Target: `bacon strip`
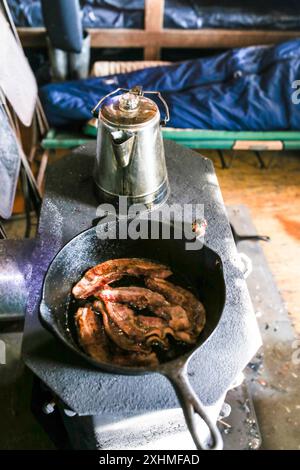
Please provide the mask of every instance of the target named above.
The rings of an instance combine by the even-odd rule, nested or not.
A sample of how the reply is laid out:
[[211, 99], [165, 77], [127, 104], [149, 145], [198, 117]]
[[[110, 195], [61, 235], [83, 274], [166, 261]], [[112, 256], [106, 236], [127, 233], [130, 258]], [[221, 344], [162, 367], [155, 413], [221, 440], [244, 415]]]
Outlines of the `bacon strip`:
[[145, 282], [148, 288], [157, 292], [163, 295], [171, 304], [175, 304], [180, 306], [184, 308], [188, 316], [193, 329], [195, 335], [198, 336], [203, 329], [205, 325], [206, 318], [206, 314], [205, 309], [202, 303], [195, 297], [193, 293], [187, 290], [164, 279], [153, 278], [147, 278]]
[[88, 270], [83, 277], [73, 288], [72, 292], [76, 299], [86, 299], [104, 286], [120, 279], [125, 275], [136, 276], [143, 276], [159, 278], [168, 278], [173, 273], [164, 265], [147, 260], [136, 258], [124, 258], [122, 259], [116, 259], [107, 261], [96, 266]]
[[127, 303], [139, 309], [143, 309], [150, 306], [157, 306], [168, 305], [168, 303], [162, 295], [158, 293], [142, 287], [131, 286], [129, 287], [105, 288], [94, 294], [104, 300], [113, 301], [111, 302]]
[[[158, 364], [157, 354], [153, 350], [153, 345], [159, 345], [165, 349], [169, 349], [170, 345], [169, 341], [171, 336], [176, 340], [192, 345], [196, 343], [199, 333], [204, 329], [206, 312], [203, 305], [192, 292], [170, 282], [165, 279], [173, 273], [166, 266], [148, 260], [135, 258], [125, 258], [107, 261], [91, 268], [74, 287], [72, 292], [77, 299], [86, 299], [91, 296], [95, 298], [92, 305], [88, 302], [84, 308], [79, 308], [75, 316], [75, 320], [80, 344], [86, 353], [98, 361], [125, 366], [154, 366]], [[108, 285], [126, 276], [143, 276], [147, 288], [134, 286], [113, 288]]]
[[[172, 333], [172, 330], [164, 320], [156, 317], [146, 317], [135, 315], [134, 311], [131, 308], [124, 304], [115, 303], [110, 301], [105, 301], [104, 304], [105, 308], [105, 312], [109, 317], [121, 331], [136, 342], [139, 343], [143, 343], [149, 336], [155, 336], [163, 341], [166, 337], [166, 334]], [[103, 303], [100, 301], [95, 301], [93, 305], [95, 309], [101, 311], [103, 314]]]
[[157, 292], [153, 292], [152, 290], [140, 287], [130, 286], [132, 287], [108, 288], [104, 289], [96, 293], [95, 295], [103, 300], [121, 303], [126, 303], [131, 305], [136, 308], [141, 309], [147, 308], [157, 316], [168, 321], [169, 326], [176, 331], [186, 329], [191, 329], [192, 327], [186, 312], [180, 305], [171, 305], [162, 295]]
[[85, 352], [99, 362], [111, 362], [111, 356], [109, 352], [109, 346], [101, 318], [95, 315], [91, 307], [82, 307], [84, 308], [79, 308], [75, 315], [75, 322], [78, 333], [79, 342]]
[[95, 360], [102, 363], [113, 363], [117, 365], [128, 366], [148, 366], [152, 367], [158, 364], [158, 360], [156, 354], [150, 350], [146, 352], [132, 351], [128, 352], [118, 348], [111, 354], [109, 341], [104, 330], [104, 326], [101, 317], [95, 313], [91, 307], [87, 307], [79, 308], [75, 316], [75, 322], [77, 327], [79, 342], [84, 351]]
[[100, 312], [102, 315], [105, 331], [109, 338], [119, 347], [124, 350], [142, 352], [147, 354], [152, 351], [141, 342], [136, 342], [134, 338], [125, 334], [112, 320], [109, 316], [103, 303], [98, 301], [93, 303], [94, 310]]

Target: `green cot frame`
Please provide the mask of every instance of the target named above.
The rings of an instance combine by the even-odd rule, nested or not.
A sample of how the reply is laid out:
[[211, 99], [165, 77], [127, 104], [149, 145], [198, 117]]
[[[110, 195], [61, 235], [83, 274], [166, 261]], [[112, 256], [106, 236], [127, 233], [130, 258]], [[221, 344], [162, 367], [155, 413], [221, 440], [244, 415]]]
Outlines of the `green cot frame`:
[[[190, 148], [199, 149], [226, 150], [251, 150], [255, 151], [276, 150], [295, 150], [300, 149], [300, 131], [286, 131], [260, 132], [240, 131], [238, 132], [224, 131], [186, 129], [177, 129], [165, 128], [163, 131], [163, 136], [168, 139], [173, 140], [180, 144]], [[45, 137], [42, 141], [42, 146], [45, 150], [64, 149], [69, 149], [92, 142], [96, 137], [97, 130], [94, 126], [86, 125], [82, 134], [58, 131], [50, 129]]]

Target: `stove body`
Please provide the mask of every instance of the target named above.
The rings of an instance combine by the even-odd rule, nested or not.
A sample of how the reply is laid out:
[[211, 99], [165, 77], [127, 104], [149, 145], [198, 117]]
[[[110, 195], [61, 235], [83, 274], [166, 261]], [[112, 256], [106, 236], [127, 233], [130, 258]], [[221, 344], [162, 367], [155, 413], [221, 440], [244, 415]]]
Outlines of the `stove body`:
[[[32, 254], [33, 269], [29, 290], [29, 300], [26, 313], [23, 352], [25, 362], [55, 399], [64, 425], [75, 448], [128, 449], [195, 449], [194, 445], [185, 425], [183, 414], [174, 391], [167, 379], [159, 374], [151, 374], [140, 376], [127, 376], [102, 372], [93, 368], [70, 352], [39, 324], [38, 313], [43, 278], [51, 261], [60, 248], [75, 235], [90, 227], [97, 216], [96, 211], [98, 203], [93, 191], [92, 172], [95, 155], [95, 144], [78, 149], [49, 168], [39, 227], [39, 235]], [[244, 278], [242, 273], [240, 260], [234, 243], [221, 194], [211, 161], [172, 142], [166, 141], [165, 148], [171, 191], [167, 204], [204, 204], [204, 218], [208, 223], [204, 243], [219, 254], [223, 261], [226, 286], [226, 302], [222, 318], [215, 332], [192, 358], [188, 370], [191, 383], [213, 419], [218, 420], [226, 394], [237, 382], [242, 371], [261, 345], [260, 335]]]

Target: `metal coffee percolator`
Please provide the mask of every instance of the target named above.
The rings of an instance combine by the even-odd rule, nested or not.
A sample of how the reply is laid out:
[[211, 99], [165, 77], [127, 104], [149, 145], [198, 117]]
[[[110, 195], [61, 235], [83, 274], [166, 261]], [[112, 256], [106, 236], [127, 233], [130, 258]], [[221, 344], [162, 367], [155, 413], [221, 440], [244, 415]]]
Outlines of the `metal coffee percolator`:
[[[94, 172], [94, 176], [97, 192], [101, 200], [118, 206], [119, 196], [127, 196], [127, 206], [138, 203], [142, 203], [150, 210], [165, 202], [169, 193], [169, 186], [161, 128], [161, 124], [165, 124], [169, 119], [169, 112], [167, 104], [158, 91], [142, 91], [141, 87], [137, 86], [129, 90], [118, 88], [101, 99], [92, 111], [93, 115], [98, 118], [97, 152]], [[156, 94], [161, 100], [164, 105], [166, 114], [165, 118], [161, 121], [159, 109], [155, 102], [145, 96], [145, 94]]]

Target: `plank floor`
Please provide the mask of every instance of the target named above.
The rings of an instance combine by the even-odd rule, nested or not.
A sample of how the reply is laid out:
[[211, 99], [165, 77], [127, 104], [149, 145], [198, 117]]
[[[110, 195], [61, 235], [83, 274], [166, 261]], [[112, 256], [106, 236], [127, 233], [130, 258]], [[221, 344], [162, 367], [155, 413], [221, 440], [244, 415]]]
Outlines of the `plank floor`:
[[[245, 204], [250, 210], [252, 218], [258, 232], [263, 235], [268, 235], [272, 238], [270, 243], [262, 243], [263, 249], [282, 296], [297, 332], [300, 333], [300, 201], [300, 152], [272, 152], [273, 161], [270, 170], [261, 170], [253, 152], [225, 152], [225, 159], [229, 161], [234, 154], [233, 165], [229, 170], [222, 170], [220, 161], [215, 151], [202, 150], [201, 154], [213, 160], [224, 199], [226, 205]], [[268, 161], [271, 153], [263, 152], [263, 157]]]

